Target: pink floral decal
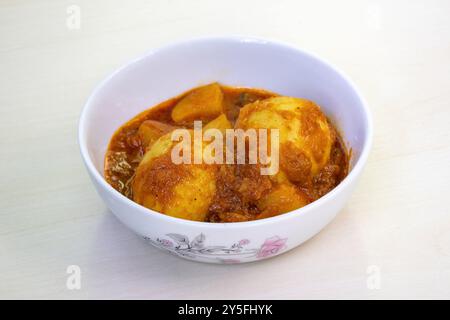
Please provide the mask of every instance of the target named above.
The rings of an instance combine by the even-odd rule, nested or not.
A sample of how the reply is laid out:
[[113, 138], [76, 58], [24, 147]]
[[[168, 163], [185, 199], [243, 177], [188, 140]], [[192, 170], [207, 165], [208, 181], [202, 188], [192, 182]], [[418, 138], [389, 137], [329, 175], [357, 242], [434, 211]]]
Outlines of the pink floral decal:
[[285, 245], [287, 240], [287, 238], [283, 239], [278, 236], [274, 236], [265, 240], [265, 241], [260, 248], [256, 256], [258, 258], [266, 258], [275, 255], [286, 247]]
[[250, 243], [251, 242], [247, 239], [243, 239], [239, 241], [239, 245], [242, 246], [244, 246]]
[[155, 239], [148, 237], [143, 237], [154, 245], [177, 255], [192, 259], [200, 259], [227, 264], [235, 264], [247, 261], [256, 258], [262, 259], [276, 255], [286, 248], [286, 244], [287, 238], [282, 238], [275, 236], [266, 239], [264, 243], [259, 247], [254, 248], [248, 247], [251, 242], [248, 238], [244, 238], [230, 245], [207, 245], [206, 236], [202, 233], [190, 239], [187, 235], [175, 233], [170, 233], [165, 235], [167, 238], [163, 238], [159, 237]]
[[173, 247], [173, 243], [169, 240], [163, 239], [161, 240], [160, 241], [161, 245], [165, 247]]

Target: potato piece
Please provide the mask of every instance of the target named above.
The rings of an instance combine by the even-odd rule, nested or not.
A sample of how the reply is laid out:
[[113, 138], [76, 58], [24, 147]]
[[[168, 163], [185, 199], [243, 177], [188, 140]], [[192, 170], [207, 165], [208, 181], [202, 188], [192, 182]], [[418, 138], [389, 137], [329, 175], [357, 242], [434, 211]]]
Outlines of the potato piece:
[[280, 132], [280, 166], [290, 180], [301, 183], [315, 175], [325, 166], [329, 159], [331, 148], [335, 138], [325, 116], [314, 102], [304, 99], [288, 97], [274, 97], [248, 104], [242, 108], [236, 123], [236, 127], [245, 129], [254, 128], [278, 128]]
[[163, 155], [169, 152], [174, 144], [174, 143], [171, 139], [171, 134], [166, 134], [155, 141], [153, 145], [148, 149], [140, 163], [140, 165], [150, 162], [152, 159]]
[[261, 212], [257, 217], [259, 219], [275, 216], [284, 213], [300, 208], [306, 205], [311, 202], [308, 196], [296, 187], [289, 182], [285, 182], [277, 185], [264, 197], [257, 202], [257, 206]]
[[144, 147], [148, 147], [152, 145], [155, 141], [165, 134], [170, 132], [177, 128], [177, 127], [157, 121], [153, 120], [146, 120], [139, 126], [138, 133], [143, 143]]
[[136, 171], [136, 175], [133, 184], [133, 197], [134, 201], [146, 207], [170, 216], [191, 220], [201, 221], [205, 221], [208, 210], [216, 190], [216, 177], [217, 165], [197, 164], [174, 164], [171, 158], [171, 150], [177, 142], [171, 141], [171, 133], [168, 133], [157, 140], [149, 149], [144, 156]]
[[221, 131], [224, 135], [226, 129], [231, 129], [233, 128], [230, 122], [227, 118], [225, 114], [221, 114], [221, 115], [208, 123], [203, 129], [205, 131], [209, 129], [217, 129]]
[[195, 120], [211, 120], [223, 113], [223, 94], [220, 87], [216, 82], [212, 84], [200, 87], [187, 94], [182, 100], [178, 102], [172, 111], [171, 115], [173, 120], [178, 123], [183, 123]]

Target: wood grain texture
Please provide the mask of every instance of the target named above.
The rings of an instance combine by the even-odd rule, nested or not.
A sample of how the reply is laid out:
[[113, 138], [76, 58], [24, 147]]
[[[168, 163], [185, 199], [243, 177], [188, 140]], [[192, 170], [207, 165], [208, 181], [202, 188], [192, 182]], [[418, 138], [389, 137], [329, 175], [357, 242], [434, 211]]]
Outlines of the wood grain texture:
[[[254, 298], [450, 298], [450, 199], [449, 192], [450, 129], [450, 2], [446, 1], [242, 1], [183, 1], [179, 0], [129, 1], [1, 1], [0, 6], [0, 175], [0, 298], [136, 298], [140, 299], [167, 298]], [[188, 262], [166, 254], [146, 244], [119, 223], [103, 204], [91, 184], [82, 163], [77, 144], [77, 123], [82, 106], [96, 84], [117, 67], [150, 49], [179, 39], [212, 34], [248, 34], [290, 42], [325, 58], [350, 75], [365, 95], [373, 112], [375, 133], [373, 150], [361, 182], [348, 204], [338, 217], [318, 235], [297, 249], [271, 260], [238, 266], [217, 266]], [[75, 264], [82, 269], [81, 290], [67, 290], [66, 267]], [[67, 7], [74, 4], [81, 8], [81, 29], [72, 31], [66, 27]], [[368, 268], [373, 265], [380, 269], [381, 288], [368, 289]]]

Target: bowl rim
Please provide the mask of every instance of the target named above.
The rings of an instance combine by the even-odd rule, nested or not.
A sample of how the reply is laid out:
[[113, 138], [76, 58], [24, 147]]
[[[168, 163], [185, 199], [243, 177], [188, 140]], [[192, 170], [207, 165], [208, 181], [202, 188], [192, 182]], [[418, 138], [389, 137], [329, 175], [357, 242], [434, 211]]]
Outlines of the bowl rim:
[[[111, 73], [94, 88], [82, 109], [79, 119], [78, 128], [78, 141], [82, 158], [91, 177], [116, 200], [154, 218], [196, 227], [222, 229], [232, 229], [270, 224], [283, 221], [298, 216], [302, 216], [329, 202], [345, 189], [348, 185], [360, 175], [367, 161], [373, 141], [373, 123], [372, 116], [366, 101], [352, 80], [338, 68], [315, 54], [286, 43], [275, 40], [250, 36], [235, 35], [227, 36], [209, 36], [178, 40], [148, 51], [124, 64]], [[121, 194], [108, 183], [94, 165], [88, 151], [85, 127], [87, 122], [87, 118], [94, 100], [102, 88], [113, 78], [127, 68], [155, 54], [181, 46], [194, 43], [210, 42], [225, 41], [237, 43], [247, 43], [251, 42], [278, 47], [297, 52], [314, 60], [334, 71], [354, 92], [362, 107], [365, 118], [366, 137], [363, 142], [363, 147], [360, 156], [346, 177], [334, 188], [325, 195], [305, 206], [273, 217], [250, 221], [228, 223], [224, 222], [218, 223], [195, 221], [169, 216], [142, 206]]]

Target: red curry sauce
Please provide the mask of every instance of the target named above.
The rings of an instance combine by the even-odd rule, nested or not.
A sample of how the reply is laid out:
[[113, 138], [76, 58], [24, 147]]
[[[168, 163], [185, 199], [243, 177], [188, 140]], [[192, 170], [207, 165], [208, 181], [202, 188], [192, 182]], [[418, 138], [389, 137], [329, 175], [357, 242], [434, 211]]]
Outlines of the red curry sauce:
[[[230, 222], [254, 220], [261, 217], [255, 202], [271, 189], [272, 183], [269, 176], [261, 176], [258, 165], [232, 165], [224, 164], [219, 167], [216, 179], [217, 188], [216, 193], [210, 206], [207, 222]], [[189, 124], [182, 125], [174, 123], [171, 117], [171, 112], [175, 105], [191, 91], [189, 91], [179, 96], [168, 100], [156, 106], [141, 113], [126, 123], [116, 131], [111, 140], [105, 158], [105, 179], [118, 191], [127, 197], [133, 199], [132, 185], [136, 169], [145, 153], [145, 148], [138, 133], [139, 126], [146, 120], [154, 120], [179, 127], [192, 128]], [[340, 183], [348, 173], [348, 154], [341, 137], [331, 122], [329, 123], [335, 137], [329, 161], [321, 171], [308, 184], [295, 184], [299, 189], [308, 196], [311, 202], [323, 196]], [[255, 101], [277, 96], [277, 94], [259, 89], [244, 88], [221, 86], [224, 96], [224, 110], [229, 121], [234, 124], [242, 107], [247, 104]], [[299, 159], [290, 159], [288, 149], [284, 159], [280, 154], [280, 165], [298, 163]]]

